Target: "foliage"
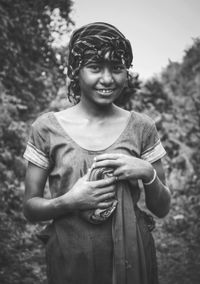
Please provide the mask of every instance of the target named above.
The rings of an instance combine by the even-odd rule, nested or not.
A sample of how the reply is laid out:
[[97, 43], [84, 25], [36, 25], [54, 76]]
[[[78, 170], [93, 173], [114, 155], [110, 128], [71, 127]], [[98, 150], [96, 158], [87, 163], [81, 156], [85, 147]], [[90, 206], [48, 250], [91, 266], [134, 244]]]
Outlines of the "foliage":
[[[65, 47], [59, 48], [54, 46], [54, 36], [55, 32], [60, 33], [61, 26], [56, 27], [53, 23], [53, 13], [57, 8], [57, 20], [61, 22], [65, 27], [66, 34], [73, 23], [69, 15], [72, 4], [72, 0], [33, 0], [0, 0], [0, 59], [1, 63], [0, 68], [0, 222], [0, 283], [5, 284], [14, 283], [18, 284], [45, 283], [44, 256], [41, 252], [41, 245], [36, 238], [35, 231], [37, 226], [28, 224], [24, 217], [22, 208], [24, 189], [24, 180], [26, 164], [22, 157], [27, 139], [30, 121], [32, 121], [38, 113], [44, 110], [55, 96], [60, 86], [65, 85], [65, 66], [67, 50]], [[34, 256], [34, 262], [30, 256]]]
[[49, 0], [42, 1], [38, 0], [19, 0], [15, 1], [7, 0], [0, 0], [0, 35], [1, 33], [0, 42], [1, 47], [0, 52], [0, 59], [1, 63], [0, 72], [0, 80], [9, 95], [19, 98], [24, 106], [23, 113], [27, 109], [27, 116], [30, 112], [37, 112], [44, 108], [55, 95], [58, 88], [65, 77], [63, 73], [63, 66], [60, 67], [60, 58], [63, 58], [61, 53], [59, 58], [51, 46], [53, 40], [50, 27], [51, 21], [51, 12], [56, 8], [60, 8], [60, 16], [65, 19], [68, 26], [72, 22], [69, 16], [71, 6], [71, 1], [59, 0], [55, 1]]
[[[193, 242], [196, 246], [200, 241], [199, 237], [200, 231], [199, 223], [197, 222], [200, 211], [200, 192], [199, 194], [200, 183], [200, 113], [200, 39], [195, 39], [193, 45], [185, 51], [185, 55], [182, 63], [170, 62], [159, 78], [154, 78], [146, 83], [140, 94], [141, 98], [142, 104], [146, 112], [150, 112], [158, 120], [158, 128], [161, 134], [161, 138], [168, 154], [166, 162], [168, 182], [173, 193], [172, 213], [165, 225], [167, 231], [176, 234], [181, 235], [189, 242]], [[162, 108], [157, 102], [162, 98]]]
[[[137, 96], [136, 107], [145, 112], [155, 119], [162, 141], [168, 154], [165, 163], [168, 184], [172, 192], [172, 201], [170, 213], [160, 227], [160, 231], [155, 233], [161, 282], [166, 283], [199, 283], [200, 274], [198, 269], [200, 260], [199, 256], [200, 230], [199, 220], [200, 208], [200, 142], [200, 47], [200, 39], [194, 39], [193, 45], [187, 49], [181, 63], [174, 62], [170, 62], [159, 77], [154, 77], [143, 84], [141, 89]], [[164, 276], [166, 271], [169, 271], [167, 278]]]
[[8, 183], [1, 183], [0, 200], [0, 236], [1, 234], [0, 243], [0, 283], [5, 284], [24, 284], [45, 283], [45, 268], [44, 253], [41, 245], [37, 239], [35, 234], [37, 229], [36, 225], [27, 224], [27, 223], [23, 215], [22, 207], [23, 193], [23, 189], [16, 185], [11, 185]]
[[19, 119], [19, 113], [18, 109], [24, 108], [20, 99], [7, 95], [3, 87], [1, 89], [0, 119], [0, 169], [1, 169], [0, 173], [0, 177], [2, 181], [6, 181], [11, 183], [15, 181], [16, 178], [20, 179], [24, 179], [25, 169], [25, 163], [21, 156], [25, 145], [27, 134], [27, 124]]
[[15, 1], [7, 0], [0, 0], [0, 43], [1, 47], [0, 52], [0, 60], [1, 62], [0, 71], [0, 160], [1, 176], [2, 180], [14, 181], [16, 178], [20, 179], [24, 178], [25, 166], [22, 156], [27, 138], [28, 128], [27, 122], [47, 107], [50, 101], [55, 97], [59, 87], [65, 84], [65, 71], [64, 60], [66, 61], [67, 48], [53, 48], [54, 39], [53, 34], [57, 29], [53, 23], [52, 13], [57, 9], [58, 10], [57, 17], [58, 21], [62, 18], [62, 25], [66, 26], [65, 32], [68, 31], [72, 22], [69, 15], [72, 3], [70, 0], [59, 0], [55, 1], [49, 0], [42, 1], [36, 0], [19, 0]]

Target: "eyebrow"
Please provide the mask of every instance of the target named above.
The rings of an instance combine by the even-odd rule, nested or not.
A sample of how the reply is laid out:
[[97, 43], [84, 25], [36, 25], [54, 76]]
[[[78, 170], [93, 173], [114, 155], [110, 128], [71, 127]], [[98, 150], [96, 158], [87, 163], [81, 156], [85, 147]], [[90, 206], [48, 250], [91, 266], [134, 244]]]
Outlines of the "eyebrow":
[[95, 64], [110, 64], [112, 65], [117, 64], [126, 66], [125, 65], [124, 63], [119, 60], [115, 60], [99, 59], [90, 59], [92, 60], [88, 60], [84, 65]]

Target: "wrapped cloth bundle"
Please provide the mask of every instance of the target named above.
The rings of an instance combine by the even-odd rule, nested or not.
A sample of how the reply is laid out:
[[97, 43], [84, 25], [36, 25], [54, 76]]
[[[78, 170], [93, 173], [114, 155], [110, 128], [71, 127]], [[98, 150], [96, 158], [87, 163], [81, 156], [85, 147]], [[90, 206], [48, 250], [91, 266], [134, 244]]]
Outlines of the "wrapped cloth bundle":
[[[98, 208], [93, 210], [89, 210], [81, 211], [81, 216], [88, 221], [92, 223], [97, 224], [105, 221], [109, 218], [116, 208], [118, 202], [116, 199], [112, 199], [113, 201], [112, 205], [109, 208], [103, 209]], [[105, 168], [94, 168], [90, 173], [89, 177], [89, 181], [94, 181], [107, 178], [113, 176], [113, 169], [103, 167]]]

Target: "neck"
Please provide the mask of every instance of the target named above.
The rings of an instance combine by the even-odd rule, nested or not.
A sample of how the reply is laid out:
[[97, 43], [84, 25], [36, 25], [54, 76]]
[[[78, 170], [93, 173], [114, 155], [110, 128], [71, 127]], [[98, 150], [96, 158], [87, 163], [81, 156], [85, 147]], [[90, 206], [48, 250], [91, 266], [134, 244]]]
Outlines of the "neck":
[[77, 105], [77, 110], [85, 116], [85, 117], [90, 118], [94, 118], [101, 119], [107, 117], [111, 115], [115, 112], [117, 108], [113, 103], [108, 105], [89, 105], [88, 102], [86, 104], [82, 99]]

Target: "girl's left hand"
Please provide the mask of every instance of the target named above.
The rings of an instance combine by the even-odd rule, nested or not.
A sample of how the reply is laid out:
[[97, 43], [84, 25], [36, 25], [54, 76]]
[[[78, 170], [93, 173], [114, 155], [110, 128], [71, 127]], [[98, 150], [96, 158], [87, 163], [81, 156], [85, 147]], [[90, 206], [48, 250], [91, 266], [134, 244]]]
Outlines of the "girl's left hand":
[[140, 179], [141, 179], [145, 182], [151, 180], [151, 179], [153, 175], [154, 174], [152, 165], [148, 162], [144, 160], [131, 156], [123, 154], [111, 153], [107, 154], [104, 154], [96, 156], [93, 163], [92, 168], [106, 167], [110, 167], [114, 169], [113, 175], [119, 180]]

